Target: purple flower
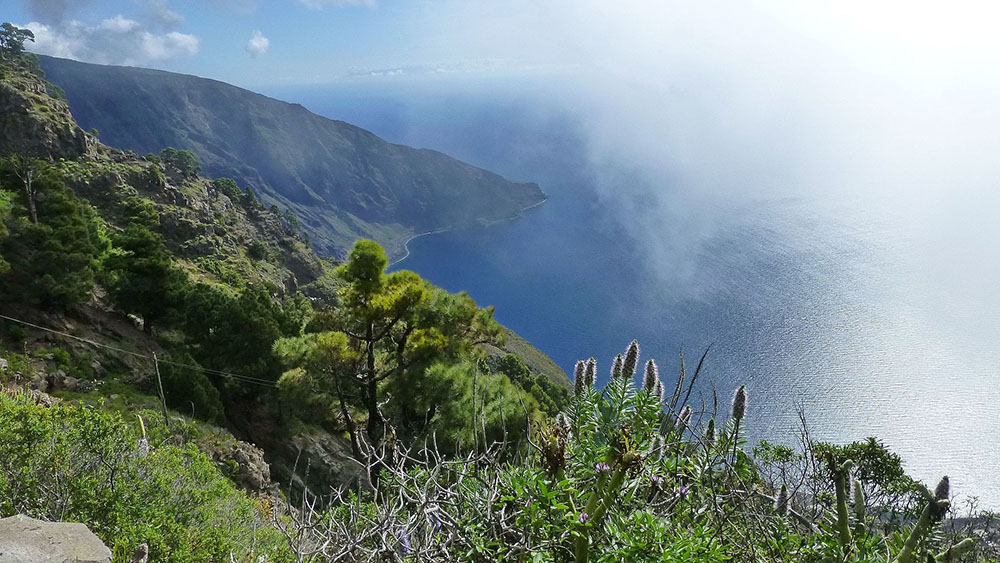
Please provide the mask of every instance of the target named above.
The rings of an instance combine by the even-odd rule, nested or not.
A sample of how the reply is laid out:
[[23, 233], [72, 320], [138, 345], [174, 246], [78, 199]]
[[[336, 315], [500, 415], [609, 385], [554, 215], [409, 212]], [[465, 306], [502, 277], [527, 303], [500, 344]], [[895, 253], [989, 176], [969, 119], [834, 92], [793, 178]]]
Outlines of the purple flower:
[[588, 386], [594, 386], [596, 383], [596, 371], [597, 367], [595, 358], [591, 357], [587, 362], [585, 374], [586, 382]]
[[734, 394], [732, 406], [732, 417], [737, 424], [744, 418], [747, 404], [747, 391], [745, 385], [741, 385]]
[[626, 352], [622, 366], [622, 376], [628, 378], [634, 377], [638, 363], [638, 361], [640, 350], [637, 340], [633, 340], [630, 344]]
[[596, 472], [599, 474], [606, 474], [610, 472], [610, 467], [607, 463], [603, 462], [597, 462], [594, 467]]
[[406, 554], [412, 553], [412, 549], [410, 543], [410, 539], [405, 529], [397, 533], [399, 539]]
[[660, 403], [663, 403], [665, 399], [665, 390], [662, 381], [657, 380], [653, 390], [654, 395], [659, 398], [658, 399]]
[[651, 475], [650, 480], [654, 487], [658, 489], [662, 486], [663, 482], [663, 478], [661, 476], [657, 475]]
[[690, 487], [686, 485], [675, 487], [674, 494], [680, 497], [686, 496], [690, 491]]
[[589, 515], [585, 512], [581, 512], [578, 517], [577, 519], [580, 524], [585, 524], [589, 518]]
[[647, 361], [644, 372], [643, 387], [646, 391], [653, 392], [659, 382], [658, 368], [654, 360], [652, 359]]
[[582, 394], [587, 384], [586, 368], [586, 364], [583, 360], [576, 362], [574, 373], [575, 394], [580, 395]]

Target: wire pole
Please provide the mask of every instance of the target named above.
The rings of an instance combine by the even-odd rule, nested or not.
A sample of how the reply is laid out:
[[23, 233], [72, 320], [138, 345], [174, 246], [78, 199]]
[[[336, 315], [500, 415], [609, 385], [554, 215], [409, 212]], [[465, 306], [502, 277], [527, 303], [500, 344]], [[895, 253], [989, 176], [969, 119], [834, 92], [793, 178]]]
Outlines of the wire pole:
[[155, 351], [152, 355], [157, 383], [158, 391], [161, 403], [162, 410], [166, 425], [169, 430], [170, 424], [168, 414], [160, 373], [158, 366], [158, 361]]

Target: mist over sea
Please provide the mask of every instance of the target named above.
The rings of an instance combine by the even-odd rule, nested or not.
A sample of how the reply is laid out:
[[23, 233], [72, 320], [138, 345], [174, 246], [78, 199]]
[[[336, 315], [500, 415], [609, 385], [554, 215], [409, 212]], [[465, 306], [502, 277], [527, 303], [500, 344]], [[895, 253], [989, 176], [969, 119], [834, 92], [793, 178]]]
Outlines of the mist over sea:
[[[691, 372], [700, 355], [711, 346], [694, 402], [711, 407], [714, 386], [724, 413], [736, 386], [747, 384], [750, 394], [747, 422], [751, 438], [798, 444], [797, 407], [804, 409], [813, 438], [841, 442], [877, 437], [902, 456], [910, 474], [931, 484], [947, 473], [958, 496], [978, 496], [986, 506], [1000, 509], [1000, 306], [994, 193], [926, 187], [921, 171], [853, 145], [782, 136], [763, 150], [749, 137], [721, 140], [697, 133], [720, 125], [698, 122], [697, 104], [647, 109], [684, 112], [677, 130], [663, 131], [665, 145], [677, 147], [678, 160], [668, 162], [606, 149], [587, 117], [587, 102], [571, 95], [559, 80], [527, 79], [520, 82], [483, 80], [355, 80], [322, 86], [264, 89], [267, 94], [302, 104], [316, 113], [362, 126], [393, 142], [435, 149], [513, 179], [537, 182], [551, 199], [521, 218], [484, 229], [424, 236], [410, 242], [410, 256], [400, 264], [450, 291], [466, 290], [481, 305], [496, 305], [498, 320], [520, 333], [570, 373], [576, 360], [594, 356], [606, 381], [612, 358], [637, 337], [644, 358], [655, 358], [670, 382], [682, 350]], [[840, 161], [865, 163], [878, 174], [844, 174]], [[802, 144], [822, 147], [808, 171], [804, 172]], [[908, 170], [901, 174], [882, 173], [883, 165]], [[953, 181], [968, 187], [972, 173]]]

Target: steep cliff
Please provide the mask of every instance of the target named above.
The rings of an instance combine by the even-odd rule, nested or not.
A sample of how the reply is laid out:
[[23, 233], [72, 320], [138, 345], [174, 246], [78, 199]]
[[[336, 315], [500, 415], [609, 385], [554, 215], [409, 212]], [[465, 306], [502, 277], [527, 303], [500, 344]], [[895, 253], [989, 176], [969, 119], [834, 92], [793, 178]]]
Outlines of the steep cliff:
[[536, 184], [509, 181], [494, 173], [460, 162], [439, 152], [392, 144], [361, 128], [313, 114], [300, 105], [287, 103], [213, 80], [149, 69], [95, 65], [48, 57], [40, 57], [48, 79], [65, 89], [74, 116], [85, 129], [98, 128], [102, 142], [118, 148], [153, 154], [169, 146], [193, 151], [199, 157], [206, 177], [233, 177], [242, 186], [252, 185], [265, 203], [291, 209], [302, 221], [316, 249], [323, 255], [338, 256], [358, 237], [372, 238], [385, 245], [391, 256], [402, 253], [402, 241], [412, 234], [443, 228], [469, 227], [513, 216], [546, 198]]

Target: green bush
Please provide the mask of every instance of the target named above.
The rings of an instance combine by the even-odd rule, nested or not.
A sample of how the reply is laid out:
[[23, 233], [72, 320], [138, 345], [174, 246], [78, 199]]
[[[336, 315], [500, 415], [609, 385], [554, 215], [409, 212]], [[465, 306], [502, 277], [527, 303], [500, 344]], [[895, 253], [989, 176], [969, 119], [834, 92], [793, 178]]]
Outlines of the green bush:
[[209, 378], [202, 372], [186, 366], [197, 366], [196, 361], [187, 353], [175, 353], [165, 356], [159, 365], [165, 397], [169, 406], [175, 410], [189, 414], [194, 418], [216, 423], [223, 418], [224, 411], [219, 391]]
[[139, 431], [116, 414], [76, 404], [59, 404], [49, 407], [39, 406], [28, 393], [0, 393], [0, 518], [20, 513], [41, 519], [84, 522], [114, 551], [116, 561], [128, 561], [139, 544], [148, 543], [151, 561], [230, 561], [230, 551], [238, 561], [253, 560], [261, 554], [269, 561], [290, 560], [282, 535], [264, 521], [256, 503], [221, 475], [209, 458], [192, 446], [146, 445]]
[[234, 179], [225, 177], [213, 180], [212, 185], [218, 192], [228, 197], [232, 202], [236, 203], [240, 202], [243, 195], [243, 193], [239, 188], [235, 180]]
[[200, 171], [201, 167], [200, 163], [194, 153], [188, 150], [179, 150], [172, 147], [167, 147], [161, 151], [160, 157], [163, 162], [171, 165], [178, 169], [183, 175], [188, 176], [196, 175]]

